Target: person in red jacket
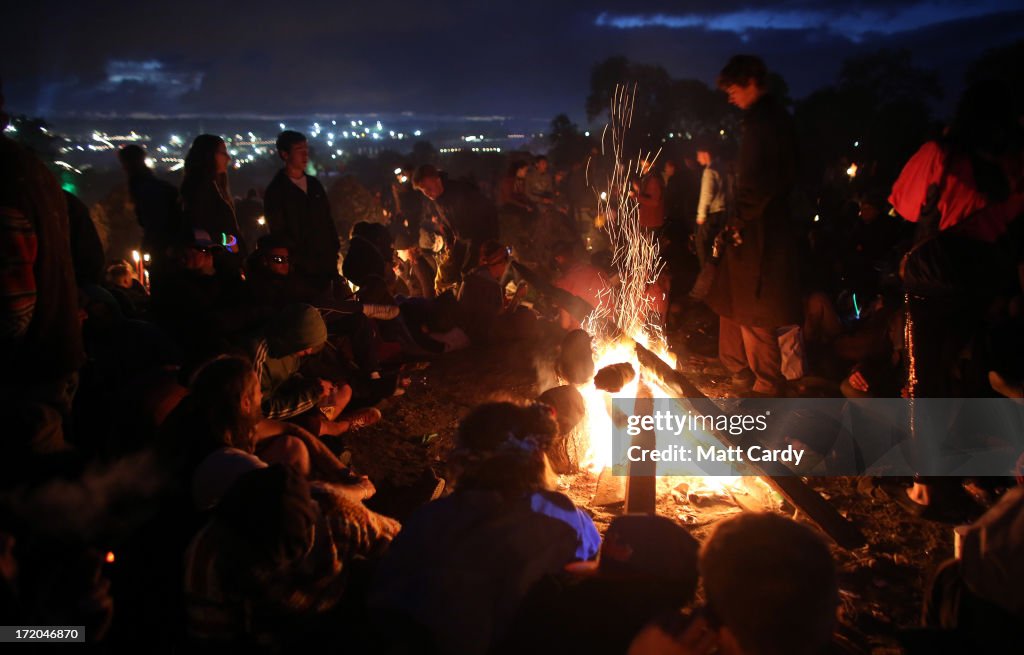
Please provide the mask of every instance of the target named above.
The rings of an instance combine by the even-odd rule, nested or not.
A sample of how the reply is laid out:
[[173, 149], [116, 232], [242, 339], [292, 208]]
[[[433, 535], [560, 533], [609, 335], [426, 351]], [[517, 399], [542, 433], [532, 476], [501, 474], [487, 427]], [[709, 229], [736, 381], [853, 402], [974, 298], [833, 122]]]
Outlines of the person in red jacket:
[[652, 162], [648, 159], [643, 159], [641, 163], [641, 178], [639, 182], [632, 185], [636, 199], [639, 204], [639, 220], [641, 227], [651, 230], [659, 229], [664, 225], [665, 215], [664, 183], [660, 175], [653, 172]]

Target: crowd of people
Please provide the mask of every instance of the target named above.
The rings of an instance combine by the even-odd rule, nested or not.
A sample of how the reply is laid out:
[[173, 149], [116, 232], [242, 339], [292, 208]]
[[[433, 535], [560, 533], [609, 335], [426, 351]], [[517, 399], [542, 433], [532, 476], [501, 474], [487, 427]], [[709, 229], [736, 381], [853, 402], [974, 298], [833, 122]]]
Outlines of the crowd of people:
[[[720, 523], [702, 545], [675, 521], [630, 514], [614, 519], [602, 539], [589, 513], [558, 491], [559, 445], [583, 416], [575, 385], [591, 381], [594, 367], [559, 364], [563, 384], [532, 402], [485, 402], [462, 418], [445, 469], [402, 491], [402, 510], [373, 500], [386, 494], [352, 467], [348, 438], [383, 418], [378, 404], [405, 393], [412, 371], [452, 351], [531, 341], [590, 349], [577, 328], [622, 279], [599, 227], [608, 219], [579, 162], [555, 171], [545, 156], [513, 157], [494, 197], [430, 164], [400, 167], [386, 196], [386, 221], [358, 223], [341, 239], [324, 186], [309, 170], [309, 143], [301, 133], [284, 130], [276, 141], [281, 167], [260, 198], [235, 199], [228, 180], [231, 158], [223, 138], [203, 133], [191, 143], [180, 187], [156, 176], [136, 144], [118, 151], [142, 234], [140, 262], [107, 261], [88, 212], [27, 149], [0, 135], [0, 301], [5, 498], [0, 511], [0, 607], [7, 625], [85, 625], [88, 640], [116, 645], [155, 641], [190, 652], [236, 645], [272, 652], [331, 643], [376, 652], [808, 653], [835, 652], [839, 578], [828, 547], [813, 529], [779, 515], [748, 513]], [[1024, 204], [1022, 117], [995, 83], [968, 88], [948, 129], [913, 155], [897, 180], [841, 180], [809, 206], [796, 190], [799, 151], [789, 111], [766, 88], [767, 71], [758, 57], [736, 56], [723, 68], [718, 85], [745, 114], [739, 152], [727, 159], [721, 140], [700, 141], [677, 158], [643, 160], [631, 189], [641, 233], [659, 241], [667, 268], [648, 288], [656, 321], [679, 344], [689, 317], [708, 307], [718, 318], [718, 358], [735, 394], [796, 397], [822, 384], [848, 397], [1023, 397], [1021, 221]], [[925, 631], [906, 643], [997, 643], [1022, 616], [1018, 566], [1024, 510], [1015, 489], [971, 527], [962, 558], [944, 566], [928, 596]], [[921, 507], [940, 502], [950, 482], [922, 479], [909, 489], [906, 500]], [[906, 375], [911, 339], [917, 371]]]

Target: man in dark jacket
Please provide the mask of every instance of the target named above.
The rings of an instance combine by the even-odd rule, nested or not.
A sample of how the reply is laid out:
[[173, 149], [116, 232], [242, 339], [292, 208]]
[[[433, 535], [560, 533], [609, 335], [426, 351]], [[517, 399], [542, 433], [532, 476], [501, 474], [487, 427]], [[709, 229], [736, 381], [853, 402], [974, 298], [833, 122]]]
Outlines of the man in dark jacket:
[[487, 198], [470, 182], [449, 179], [432, 166], [423, 164], [414, 174], [413, 183], [430, 201], [427, 211], [434, 214], [445, 239], [446, 258], [439, 262], [439, 291], [456, 284], [460, 274], [474, 268], [479, 260], [481, 246], [486, 240], [498, 239], [498, 227], [497, 210], [493, 202]]
[[163, 272], [168, 256], [168, 248], [182, 236], [182, 219], [180, 211], [178, 189], [170, 183], [157, 178], [146, 163], [147, 154], [143, 148], [137, 145], [127, 145], [118, 151], [118, 159], [128, 179], [128, 186], [138, 222], [143, 231], [142, 249], [152, 256], [150, 267], [155, 276]]
[[337, 276], [337, 266], [339, 243], [337, 231], [331, 213], [327, 195], [319, 180], [304, 173], [308, 162], [308, 146], [305, 136], [289, 129], [278, 136], [276, 149], [286, 166], [275, 176], [266, 191], [264, 201], [265, 216], [271, 233], [284, 239], [289, 248], [292, 272], [310, 286], [324, 291]]
[[708, 304], [720, 317], [720, 359], [732, 375], [737, 386], [746, 386], [752, 381], [755, 394], [778, 395], [783, 381], [777, 331], [780, 326], [800, 323], [801, 312], [797, 271], [797, 243], [790, 225], [789, 196], [796, 177], [796, 138], [792, 119], [782, 104], [765, 90], [766, 69], [764, 63], [755, 56], [739, 55], [732, 58], [719, 75], [718, 86], [728, 94], [731, 103], [746, 111], [738, 163], [738, 178], [735, 191], [736, 215], [727, 227], [727, 242], [718, 273], [708, 299]]

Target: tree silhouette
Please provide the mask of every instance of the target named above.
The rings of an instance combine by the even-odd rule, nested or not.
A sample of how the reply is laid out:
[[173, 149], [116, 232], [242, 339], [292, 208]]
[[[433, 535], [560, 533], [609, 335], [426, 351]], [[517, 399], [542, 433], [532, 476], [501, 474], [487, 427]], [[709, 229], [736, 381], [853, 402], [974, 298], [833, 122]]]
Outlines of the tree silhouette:
[[[819, 89], [797, 103], [795, 115], [804, 151], [804, 171], [818, 173], [835, 168], [838, 162], [856, 162], [863, 174], [858, 175], [856, 184], [860, 186], [885, 186], [891, 183], [907, 159], [933, 131], [930, 103], [943, 95], [934, 72], [914, 65], [908, 51], [884, 49], [867, 55], [849, 59], [842, 66], [836, 85]], [[822, 183], [822, 179], [808, 180], [813, 186]]]
[[592, 143], [591, 139], [582, 134], [575, 123], [565, 114], [559, 114], [552, 121], [548, 138], [550, 145], [548, 156], [554, 166], [560, 168], [566, 167], [585, 158], [589, 152]]
[[1019, 115], [1024, 112], [1024, 38], [1004, 47], [994, 48], [987, 51], [969, 66], [965, 77], [968, 85], [972, 85], [978, 82], [986, 80], [998, 81], [1006, 88], [1011, 95], [1014, 109]]

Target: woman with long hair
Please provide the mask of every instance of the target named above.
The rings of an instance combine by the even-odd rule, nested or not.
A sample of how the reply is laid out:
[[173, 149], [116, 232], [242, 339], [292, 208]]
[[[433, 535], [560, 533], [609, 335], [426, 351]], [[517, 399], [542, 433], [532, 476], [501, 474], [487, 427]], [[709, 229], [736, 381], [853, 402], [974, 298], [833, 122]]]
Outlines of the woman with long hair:
[[223, 138], [210, 134], [203, 134], [196, 137], [186, 155], [184, 167], [184, 178], [181, 188], [181, 197], [186, 228], [205, 230], [215, 242], [222, 243], [227, 251], [244, 255], [245, 251], [235, 213], [235, 207], [229, 184], [227, 171], [231, 158]]

